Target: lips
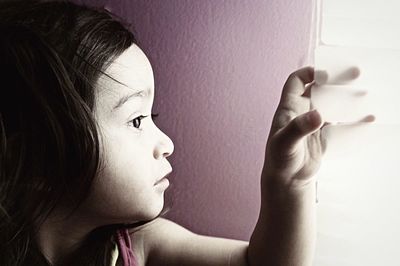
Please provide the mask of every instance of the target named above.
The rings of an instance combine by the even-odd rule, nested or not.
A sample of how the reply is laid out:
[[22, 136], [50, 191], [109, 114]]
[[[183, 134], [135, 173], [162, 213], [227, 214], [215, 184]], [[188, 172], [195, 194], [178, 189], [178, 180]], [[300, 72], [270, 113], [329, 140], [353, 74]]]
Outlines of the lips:
[[166, 174], [166, 175], [159, 179], [158, 179], [154, 185], [156, 185], [160, 182], [165, 178], [169, 176], [172, 172], [172, 171]]

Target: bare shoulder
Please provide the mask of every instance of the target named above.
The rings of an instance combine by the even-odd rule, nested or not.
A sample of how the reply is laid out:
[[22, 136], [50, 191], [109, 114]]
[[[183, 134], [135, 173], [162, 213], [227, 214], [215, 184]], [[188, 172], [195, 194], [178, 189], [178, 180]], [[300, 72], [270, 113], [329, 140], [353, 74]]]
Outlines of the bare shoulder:
[[162, 218], [158, 218], [153, 221], [143, 226], [132, 232], [131, 237], [134, 249], [142, 261], [141, 265], [164, 265], [168, 266], [177, 265], [206, 266], [217, 265], [244, 266], [248, 264], [246, 263], [248, 242], [244, 241], [206, 236], [196, 234], [172, 221]]

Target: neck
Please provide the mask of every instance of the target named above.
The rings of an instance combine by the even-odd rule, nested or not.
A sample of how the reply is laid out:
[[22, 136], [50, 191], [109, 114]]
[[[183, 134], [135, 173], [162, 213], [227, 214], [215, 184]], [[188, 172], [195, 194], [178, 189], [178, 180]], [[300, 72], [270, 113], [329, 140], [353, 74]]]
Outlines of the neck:
[[49, 218], [47, 218], [43, 224], [39, 226], [37, 235], [36, 236], [36, 240], [40, 249], [43, 254], [51, 264], [57, 264], [65, 258], [80, 246], [91, 232], [98, 226], [92, 222], [90, 220], [80, 216], [72, 215], [66, 218], [65, 213], [52, 213]]

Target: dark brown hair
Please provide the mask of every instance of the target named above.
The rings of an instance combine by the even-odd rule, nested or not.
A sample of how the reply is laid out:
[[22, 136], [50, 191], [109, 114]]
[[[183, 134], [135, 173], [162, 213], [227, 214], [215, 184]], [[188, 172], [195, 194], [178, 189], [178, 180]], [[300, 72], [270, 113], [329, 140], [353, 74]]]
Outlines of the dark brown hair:
[[[136, 41], [128, 25], [114, 15], [105, 10], [86, 7], [67, 2], [13, 1], [0, 4], [0, 75], [1, 80], [0, 111], [0, 265], [50, 265], [40, 252], [34, 240], [35, 225], [41, 224], [62, 199], [76, 207], [86, 198], [93, 180], [101, 167], [98, 130], [92, 114], [94, 106], [94, 87], [98, 79], [114, 59], [121, 54]], [[65, 265], [105, 265], [108, 260], [111, 234], [118, 228], [135, 226], [145, 222], [129, 225], [111, 225], [95, 229]]]

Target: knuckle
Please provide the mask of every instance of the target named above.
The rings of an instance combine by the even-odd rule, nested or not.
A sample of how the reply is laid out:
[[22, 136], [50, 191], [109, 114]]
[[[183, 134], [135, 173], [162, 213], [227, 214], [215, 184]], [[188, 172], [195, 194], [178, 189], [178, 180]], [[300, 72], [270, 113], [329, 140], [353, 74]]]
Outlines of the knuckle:
[[280, 128], [285, 126], [296, 117], [297, 113], [293, 110], [285, 107], [282, 107], [277, 111], [275, 119], [277, 124]]
[[302, 117], [297, 117], [293, 119], [291, 123], [292, 123], [292, 128], [293, 134], [299, 135], [305, 131], [304, 127], [304, 123], [303, 122]]
[[293, 72], [288, 76], [288, 80], [298, 79], [296, 78], [298, 78], [296, 70], [295, 72]]
[[282, 169], [286, 167], [287, 167], [288, 163], [298, 156], [298, 152], [295, 148], [288, 144], [288, 140], [283, 135], [271, 142], [269, 151], [268, 156], [269, 158], [273, 163], [276, 169]]
[[291, 87], [295, 85], [298, 80], [298, 76], [294, 73], [293, 73], [289, 75], [284, 86], [284, 91], [286, 91], [290, 90]]

